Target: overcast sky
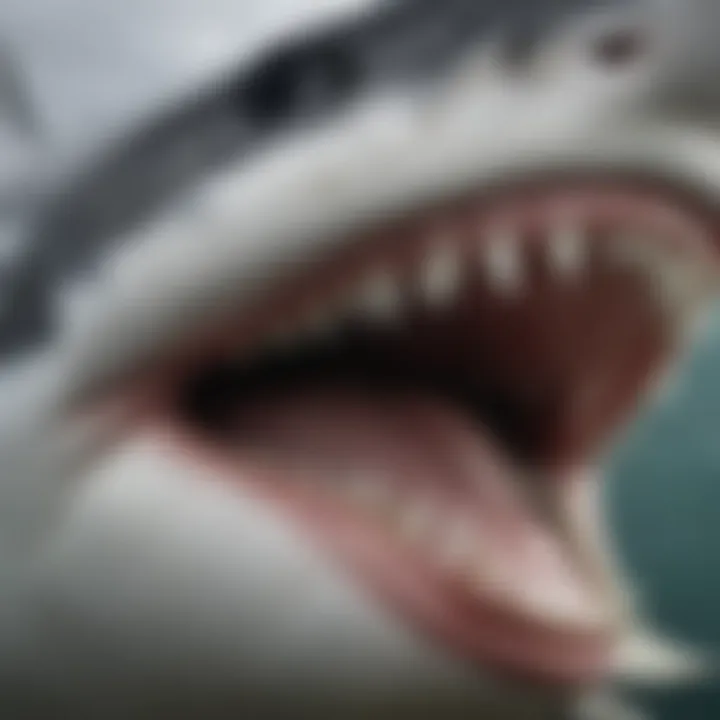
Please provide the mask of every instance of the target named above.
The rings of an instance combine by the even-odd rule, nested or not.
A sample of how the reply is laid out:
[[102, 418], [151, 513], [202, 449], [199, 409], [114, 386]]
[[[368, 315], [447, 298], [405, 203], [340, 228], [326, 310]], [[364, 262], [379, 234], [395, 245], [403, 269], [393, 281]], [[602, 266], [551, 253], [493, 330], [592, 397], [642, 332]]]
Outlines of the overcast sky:
[[24, 217], [24, 205], [13, 198], [30, 196], [24, 189], [38, 185], [60, 158], [72, 159], [77, 153], [89, 152], [107, 137], [124, 131], [137, 115], [147, 115], [155, 104], [255, 50], [273, 36], [333, 14], [351, 12], [380, 0], [0, 0], [0, 50], [6, 48], [18, 59], [43, 128], [44, 144], [20, 143], [18, 134], [8, 132], [6, 112], [2, 112], [3, 75], [0, 67], [0, 269], [15, 253], [20, 217]]
[[35, 99], [55, 141], [63, 146], [87, 141], [88, 136], [119, 126], [156, 99], [250, 51], [267, 36], [319, 16], [367, 4], [374, 0], [0, 0], [0, 37], [23, 60]]

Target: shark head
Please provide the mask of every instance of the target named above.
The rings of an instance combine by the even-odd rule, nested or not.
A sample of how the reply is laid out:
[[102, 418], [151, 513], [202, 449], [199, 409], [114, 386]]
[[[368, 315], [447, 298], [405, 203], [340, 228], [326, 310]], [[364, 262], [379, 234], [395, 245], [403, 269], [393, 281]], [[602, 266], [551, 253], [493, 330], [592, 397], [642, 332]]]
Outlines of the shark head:
[[10, 700], [42, 717], [59, 706], [86, 717], [328, 716], [565, 718], [618, 671], [692, 671], [691, 657], [640, 637], [629, 586], [613, 559], [601, 512], [601, 454], [682, 357], [715, 295], [719, 256], [717, 202], [720, 195], [720, 54], [712, 33], [719, 11], [710, 0], [613, 2], [418, 2], [384, 4], [286, 40], [125, 138], [59, 187], [37, 215], [6, 291], [10, 306], [0, 331], [5, 363], [0, 445], [0, 676]]

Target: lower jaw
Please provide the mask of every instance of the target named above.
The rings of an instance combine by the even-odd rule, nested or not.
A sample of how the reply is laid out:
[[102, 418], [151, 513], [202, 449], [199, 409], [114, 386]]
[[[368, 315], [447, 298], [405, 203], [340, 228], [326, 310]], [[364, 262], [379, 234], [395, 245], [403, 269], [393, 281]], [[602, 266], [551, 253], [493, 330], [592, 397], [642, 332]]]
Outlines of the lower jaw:
[[376, 599], [429, 640], [485, 672], [525, 683], [568, 689], [577, 689], [600, 682], [609, 672], [617, 639], [616, 629], [611, 626], [588, 629], [554, 627], [469, 591], [463, 584], [442, 575], [421, 559], [396, 548], [391, 550], [386, 537], [372, 533], [350, 519], [339, 517], [335, 510], [318, 503], [301, 503], [289, 498], [276, 498], [278, 505], [344, 567], [350, 571]]
[[180, 443], [184, 449], [193, 446], [203, 460], [219, 468], [221, 477], [240, 492], [251, 494], [281, 514], [318, 548], [338, 570], [359, 584], [362, 591], [441, 652], [460, 659], [483, 674], [557, 691], [575, 693], [601, 682], [609, 673], [621, 629], [614, 621], [620, 614], [608, 610], [608, 621], [585, 625], [547, 622], [507, 605], [488, 595], [468, 589], [467, 585], [401, 542], [383, 527], [348, 509], [334, 497], [308, 490], [305, 486], [287, 483], [287, 478], [276, 476], [269, 468], [251, 464], [244, 467], [217, 455], [184, 430], [173, 426], [170, 435], [172, 443]]

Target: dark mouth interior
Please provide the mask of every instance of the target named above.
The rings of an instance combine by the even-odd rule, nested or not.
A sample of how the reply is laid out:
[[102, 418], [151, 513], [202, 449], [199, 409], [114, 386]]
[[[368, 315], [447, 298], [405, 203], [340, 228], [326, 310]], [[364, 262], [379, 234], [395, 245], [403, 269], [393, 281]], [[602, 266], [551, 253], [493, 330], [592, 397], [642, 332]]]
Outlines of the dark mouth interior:
[[387, 255], [397, 291], [387, 316], [377, 317], [352, 308], [341, 313], [326, 333], [301, 332], [283, 348], [260, 348], [247, 359], [212, 363], [193, 377], [182, 397], [184, 411], [196, 426], [218, 437], [230, 426], [245, 403], [279, 397], [294, 391], [341, 386], [371, 392], [433, 396], [448, 399], [490, 431], [514, 460], [533, 467], [555, 467], [581, 461], [597, 451], [621, 420], [632, 413], [654, 374], [675, 344], [684, 316], [675, 312], [679, 300], [664, 286], [667, 267], [675, 268], [680, 233], [656, 222], [658, 203], [627, 202], [620, 211], [613, 207], [614, 198], [598, 190], [574, 200], [573, 235], [569, 240], [558, 203], [566, 197], [558, 190], [515, 199], [503, 215], [516, 225], [512, 238], [516, 277], [501, 288], [483, 259], [493, 241], [491, 219], [473, 219], [471, 207], [451, 215], [454, 259], [454, 288], [440, 301], [426, 302], [417, 277], [438, 250], [437, 243], [417, 239], [431, 236], [427, 219], [417, 220], [410, 230], [396, 231], [398, 253]]

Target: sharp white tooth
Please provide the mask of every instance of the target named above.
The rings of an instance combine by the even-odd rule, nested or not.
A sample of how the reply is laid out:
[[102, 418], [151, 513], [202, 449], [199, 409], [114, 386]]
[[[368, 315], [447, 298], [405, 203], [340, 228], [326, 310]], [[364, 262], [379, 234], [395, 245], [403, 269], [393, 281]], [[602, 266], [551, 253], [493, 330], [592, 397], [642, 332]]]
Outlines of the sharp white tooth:
[[549, 241], [549, 259], [552, 269], [562, 276], [569, 277], [578, 275], [586, 264], [587, 256], [587, 238], [579, 224], [567, 223], [565, 225], [558, 227]]
[[521, 239], [516, 231], [509, 228], [496, 228], [487, 239], [482, 241], [481, 248], [483, 255], [483, 260], [490, 284], [498, 291], [506, 295], [516, 294], [522, 286], [524, 271], [522, 254]]
[[454, 298], [459, 288], [461, 276], [460, 258], [454, 248], [450, 244], [432, 249], [422, 269], [421, 285], [424, 297], [430, 305], [437, 306], [446, 304]]
[[613, 245], [612, 254], [614, 258], [642, 275], [653, 298], [665, 312], [679, 341], [691, 343], [701, 330], [704, 310], [708, 307], [711, 294], [710, 282], [704, 267], [696, 261], [690, 264], [673, 255], [667, 247], [663, 247], [656, 237], [650, 237], [639, 232], [619, 235]]
[[402, 300], [399, 285], [390, 271], [379, 271], [367, 279], [361, 288], [358, 299], [358, 307], [364, 315], [377, 319], [392, 319], [400, 313]]
[[618, 646], [614, 660], [613, 675], [620, 680], [633, 682], [640, 686], [657, 686], [661, 684], [680, 685], [710, 678], [717, 674], [714, 659], [706, 656], [699, 650], [660, 636], [650, 628], [634, 626]]
[[576, 720], [649, 720], [648, 716], [640, 710], [627, 704], [624, 700], [604, 692], [585, 695], [579, 699], [575, 707], [575, 713], [571, 716]]

